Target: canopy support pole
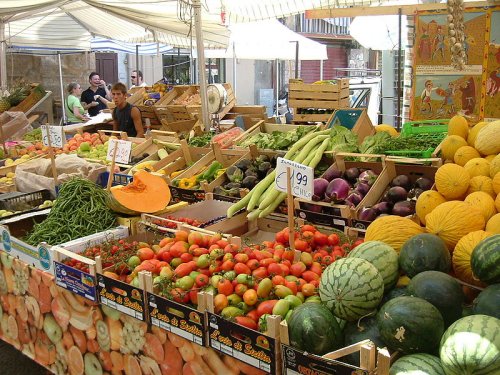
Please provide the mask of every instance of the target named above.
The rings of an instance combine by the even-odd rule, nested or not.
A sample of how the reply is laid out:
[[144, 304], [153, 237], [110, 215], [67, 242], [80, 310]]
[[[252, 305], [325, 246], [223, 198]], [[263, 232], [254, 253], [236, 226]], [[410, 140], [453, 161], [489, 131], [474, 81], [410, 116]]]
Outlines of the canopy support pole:
[[6, 62], [7, 58], [6, 53], [7, 51], [5, 37], [5, 24], [2, 19], [0, 22], [0, 85], [2, 89], [3, 90], [7, 89], [7, 64]]
[[401, 80], [402, 58], [401, 54], [402, 48], [402, 10], [400, 7], [398, 10], [398, 45], [397, 68], [397, 113], [396, 126], [398, 131], [400, 131], [402, 118], [401, 117], [401, 99], [402, 95], [401, 84]]
[[275, 115], [278, 116], [279, 114], [278, 106], [279, 106], [278, 102], [279, 102], [279, 65], [279, 59], [276, 59], [276, 98], [275, 111]]
[[210, 121], [208, 111], [207, 85], [205, 68], [204, 45], [202, 31], [201, 9], [201, 5], [200, 0], [192, 0], [192, 4], [194, 12], [195, 28], [196, 35], [197, 57], [200, 90], [201, 104], [202, 120], [206, 131], [210, 131]]
[[324, 60], [320, 60], [320, 78], [321, 82], [323, 80], [324, 70]]
[[63, 77], [62, 72], [62, 68], [61, 55], [59, 51], [58, 53], [58, 60], [59, 74], [60, 84], [61, 96], [62, 116], [62, 123], [63, 125], [66, 121], [67, 117], [66, 116], [66, 108], [64, 92]]
[[291, 43], [295, 43], [295, 71], [294, 78], [297, 79], [299, 78], [299, 41], [291, 41]]
[[[136, 60], [136, 65], [135, 70], [138, 71], [139, 69], [139, 45], [136, 45], [136, 52], [135, 56]], [[138, 83], [138, 79], [137, 77], [137, 81]], [[137, 73], [136, 76], [138, 76]]]
[[234, 42], [232, 43], [233, 55], [232, 63], [233, 67], [233, 91], [235, 94], [235, 98], [236, 96], [236, 85], [237, 87], [236, 76], [237, 65], [235, 49], [235, 44]]

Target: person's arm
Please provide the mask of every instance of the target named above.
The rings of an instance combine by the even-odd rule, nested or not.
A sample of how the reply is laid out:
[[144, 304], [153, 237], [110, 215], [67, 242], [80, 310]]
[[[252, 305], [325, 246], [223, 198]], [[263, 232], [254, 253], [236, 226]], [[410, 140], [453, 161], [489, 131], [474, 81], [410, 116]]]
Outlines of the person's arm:
[[103, 87], [105, 91], [105, 99], [107, 99], [109, 101], [113, 100], [112, 99], [111, 93], [108, 88], [104, 80], [101, 80], [100, 83]]
[[93, 100], [93, 98], [89, 98], [85, 91], [81, 97], [81, 103], [84, 109], [87, 110], [98, 105], [100, 104], [98, 102]]
[[75, 117], [85, 122], [90, 119], [86, 116], [81, 114], [80, 111], [80, 107], [76, 105], [74, 105], [73, 108], [73, 113]]
[[106, 104], [110, 103], [110, 99], [109, 101], [107, 98], [100, 95], [99, 95], [97, 100], [100, 100], [102, 103], [108, 105]]
[[137, 132], [137, 137], [144, 137], [144, 131], [142, 123], [142, 119], [141, 116], [140, 111], [137, 107], [133, 107], [131, 111], [131, 116], [134, 123], [134, 126]]

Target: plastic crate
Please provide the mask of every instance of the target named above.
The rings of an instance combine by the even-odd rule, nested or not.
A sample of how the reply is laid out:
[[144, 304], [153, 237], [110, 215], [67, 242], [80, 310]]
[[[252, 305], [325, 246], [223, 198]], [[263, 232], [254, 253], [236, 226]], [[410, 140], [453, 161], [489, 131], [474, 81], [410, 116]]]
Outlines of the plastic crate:
[[43, 190], [37, 191], [29, 193], [9, 193], [0, 195], [0, 208], [6, 210], [14, 212], [17, 211], [26, 212], [39, 209], [38, 208], [44, 201], [52, 199], [51, 191], [45, 189]]
[[[130, 183], [133, 179], [133, 176], [122, 174], [115, 173], [113, 176], [112, 186], [121, 185], [126, 185]], [[97, 184], [104, 188], [107, 187], [108, 180], [109, 176], [109, 172], [104, 172], [99, 175], [97, 180]]]
[[[438, 120], [428, 120], [408, 122], [404, 124], [401, 133], [401, 137], [416, 137], [414, 138], [424, 137], [427, 139], [431, 138], [439, 142], [439, 143], [446, 137], [448, 129], [448, 119], [442, 119]], [[416, 158], [430, 158], [434, 156], [435, 148], [431, 147], [425, 150], [408, 150], [386, 151], [385, 154], [393, 156]]]

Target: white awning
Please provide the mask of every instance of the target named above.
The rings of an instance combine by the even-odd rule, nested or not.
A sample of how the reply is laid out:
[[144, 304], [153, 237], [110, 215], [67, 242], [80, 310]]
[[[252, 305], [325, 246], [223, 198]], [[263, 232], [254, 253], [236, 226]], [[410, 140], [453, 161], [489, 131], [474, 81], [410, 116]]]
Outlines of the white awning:
[[91, 51], [106, 51], [123, 52], [131, 54], [136, 54], [136, 46], [138, 46], [138, 53], [141, 55], [153, 55], [166, 53], [172, 50], [174, 48], [167, 45], [156, 43], [146, 43], [136, 44], [117, 41], [99, 37], [96, 37], [91, 40]]

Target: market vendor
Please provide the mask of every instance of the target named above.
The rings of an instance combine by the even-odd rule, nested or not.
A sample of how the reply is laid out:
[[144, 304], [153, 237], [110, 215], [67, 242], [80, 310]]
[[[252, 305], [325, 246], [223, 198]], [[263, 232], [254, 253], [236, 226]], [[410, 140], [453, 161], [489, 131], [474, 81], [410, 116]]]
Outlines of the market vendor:
[[101, 80], [99, 74], [93, 71], [89, 76], [89, 82], [90, 84], [89, 88], [82, 92], [81, 99], [84, 109], [88, 110], [89, 116], [96, 116], [102, 110], [107, 108], [107, 103], [112, 100], [111, 95], [109, 90], [106, 85], [105, 81]]
[[67, 124], [71, 124], [84, 122], [90, 119], [85, 113], [84, 107], [82, 105], [79, 98], [81, 94], [82, 90], [80, 84], [73, 82], [67, 85], [68, 96], [65, 103], [67, 112], [66, 116], [67, 118]]
[[141, 114], [138, 108], [132, 105], [126, 101], [127, 97], [127, 88], [123, 83], [119, 82], [113, 85], [111, 89], [111, 95], [116, 106], [112, 112], [113, 124], [113, 130], [126, 132], [129, 137], [144, 137], [144, 130], [142, 124]]

